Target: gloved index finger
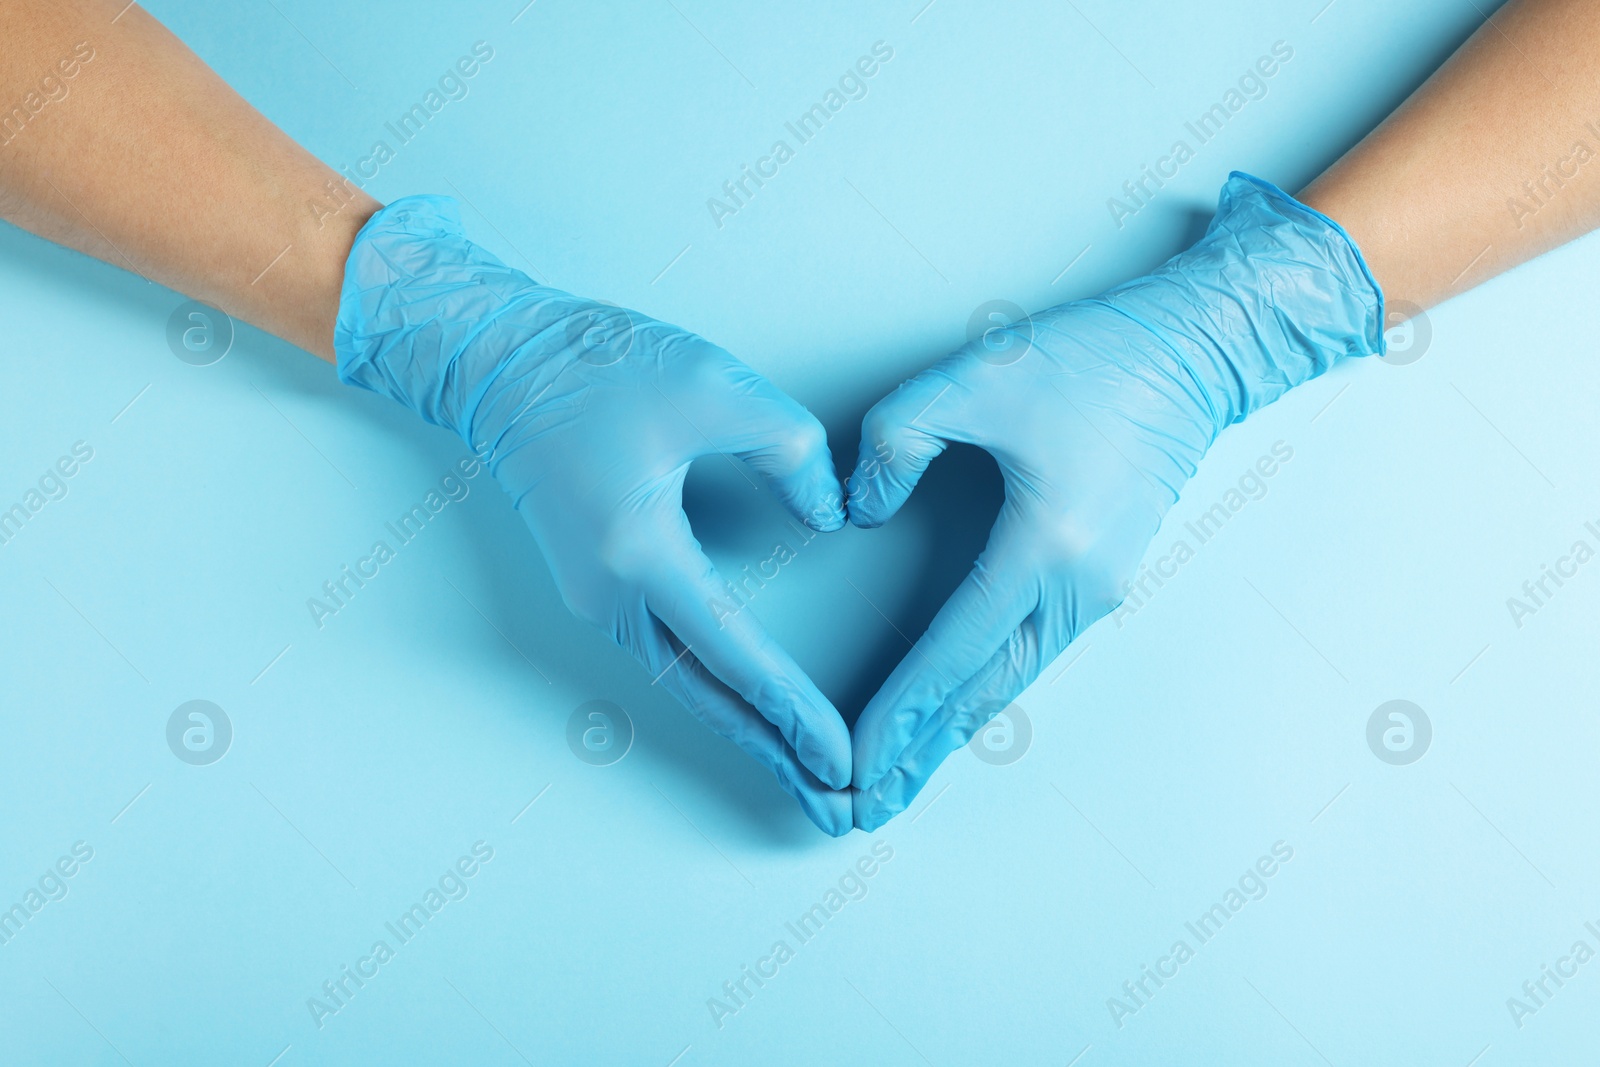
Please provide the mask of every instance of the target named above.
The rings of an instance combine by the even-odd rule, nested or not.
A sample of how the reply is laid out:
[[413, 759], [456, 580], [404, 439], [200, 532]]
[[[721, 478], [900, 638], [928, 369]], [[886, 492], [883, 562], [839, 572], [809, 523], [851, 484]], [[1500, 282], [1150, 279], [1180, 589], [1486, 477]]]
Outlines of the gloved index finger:
[[630, 649], [662, 686], [674, 695], [704, 725], [733, 742], [768, 768], [816, 826], [835, 837], [848, 833], [853, 823], [850, 794], [827, 787], [802, 764], [775, 726], [704, 668], [692, 651], [678, 643], [662, 623], [643, 610], [644, 618], [635, 621]]
[[782, 735], [807, 769], [836, 790], [849, 784], [851, 775], [851, 743], [848, 729], [839, 713], [793, 658], [770, 636], [747, 605], [734, 596], [687, 530], [687, 519], [681, 516], [681, 530], [653, 573], [643, 580], [647, 605], [708, 670], [757, 709]]
[[1007, 708], [1034, 680], [1060, 649], [1053, 636], [1055, 629], [1043, 618], [1043, 607], [1024, 621], [980, 670], [950, 694], [935, 714], [929, 716], [895, 761], [870, 789], [858, 791], [852, 799], [856, 827], [870, 832], [907, 808], [948, 755], [969, 742], [973, 734], [998, 712]]
[[858, 789], [870, 789], [887, 773], [948, 695], [965, 683], [995, 655], [1038, 603], [1037, 579], [1003, 515], [976, 565], [864, 709], [855, 729], [853, 783]]

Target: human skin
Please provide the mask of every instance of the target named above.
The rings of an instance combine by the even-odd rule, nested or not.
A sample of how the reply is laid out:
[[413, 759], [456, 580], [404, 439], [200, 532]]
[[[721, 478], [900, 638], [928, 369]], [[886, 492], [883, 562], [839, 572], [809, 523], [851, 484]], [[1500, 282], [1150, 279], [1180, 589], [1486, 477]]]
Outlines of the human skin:
[[[1600, 6], [1586, 0], [1513, 0], [1491, 16], [1454, 55], [1378, 127], [1298, 195], [1301, 200], [1341, 223], [1356, 241], [1393, 310], [1430, 307], [1600, 226], [1600, 23]], [[1594, 159], [1580, 164], [1572, 148], [1580, 140]]]
[[[95, 55], [69, 82], [68, 100], [46, 106], [0, 148], [0, 216], [33, 233], [141, 274], [276, 334], [331, 363], [332, 335], [345, 259], [356, 231], [380, 206], [266, 120], [144, 9], [115, 0], [7, 0], [0, 13], [0, 101], [20, 102], [79, 42], [89, 42]], [[1353, 235], [1394, 309], [1427, 308], [1600, 225], [1600, 166], [1560, 165], [1580, 138], [1600, 153], [1600, 138], [1585, 126], [1600, 110], [1600, 7], [1584, 0], [1511, 0], [1390, 117], [1300, 194], [1302, 200], [1340, 222]], [[319, 219], [308, 205], [326, 201], [330, 182], [350, 196], [341, 212]], [[1519, 217], [1506, 203], [1515, 196], [1533, 210]]]
[[[0, 108], [24, 101], [48, 75], [66, 87], [67, 96], [19, 122], [7, 113], [0, 118], [0, 216], [25, 229], [161, 283], [271, 332], [330, 362], [334, 359], [333, 330], [346, 258], [358, 228], [381, 207], [263, 117], [152, 16], [123, 0], [5, 0], [0, 15]], [[330, 181], [348, 197], [341, 211], [319, 218], [309, 205], [328, 203]], [[58, 66], [83, 41], [93, 56], [66, 79]]]

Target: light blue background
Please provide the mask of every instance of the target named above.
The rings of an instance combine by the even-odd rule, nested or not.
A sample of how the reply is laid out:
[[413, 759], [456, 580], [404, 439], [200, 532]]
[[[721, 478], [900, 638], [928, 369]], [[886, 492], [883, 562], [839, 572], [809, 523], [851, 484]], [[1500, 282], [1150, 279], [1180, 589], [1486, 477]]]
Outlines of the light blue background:
[[[683, 714], [625, 655], [566, 616], [524, 527], [483, 477], [320, 631], [304, 604], [465, 454], [459, 443], [385, 400], [340, 386], [327, 366], [246, 326], [220, 364], [180, 363], [164, 338], [178, 295], [5, 227], [0, 233], [0, 508], [81, 439], [95, 456], [0, 553], [2, 908], [80, 839], [95, 856], [0, 952], [0, 1059], [25, 1064], [1082, 1064], [1545, 1064], [1574, 1062], [1594, 1046], [1600, 962], [1591, 962], [1519, 1030], [1504, 1003], [1600, 919], [1594, 700], [1598, 563], [1517, 629], [1504, 602], [1600, 517], [1595, 340], [1600, 243], [1584, 240], [1431, 313], [1432, 347], [1411, 366], [1351, 362], [1224, 435], [1155, 542], [1161, 549], [1279, 439], [1295, 456], [1142, 612], [1092, 629], [1021, 700], [1036, 734], [1021, 762], [997, 768], [958, 752], [908, 813], [872, 835], [823, 838], [756, 765]], [[149, 6], [247, 98], [326, 161], [351, 164], [478, 39], [495, 57], [371, 185], [380, 199], [423, 191], [464, 195], [469, 233], [554, 284], [686, 325], [724, 344], [818, 412], [847, 462], [867, 406], [960, 340], [973, 308], [996, 297], [1034, 308], [1089, 294], [1157, 263], [1196, 235], [1232, 167], [1299, 188], [1406, 96], [1483, 18], [1466, 0], [1206, 4], [898, 4], [490, 3], [165, 2]], [[909, 632], [921, 627], [976, 552], [999, 497], [992, 464], [952, 456], [890, 527], [820, 539], [763, 592], [753, 608], [852, 715], [904, 647], [864, 595]], [[704, 203], [881, 38], [895, 58], [745, 209], [716, 229]], [[1118, 230], [1105, 202], [1280, 39], [1295, 56], [1147, 208]], [[480, 839], [495, 859], [320, 1030], [305, 1004]], [[1106, 1004], [1280, 839], [1295, 857], [1120, 1030]], [[725, 467], [703, 463], [690, 483], [695, 526], [728, 571], [769, 556], [780, 514]], [[781, 937], [878, 840], [894, 859], [720, 1029], [706, 1004]], [[597, 697], [625, 707], [639, 736], [622, 762], [595, 769], [567, 750], [568, 714]], [[1366, 747], [1367, 716], [1394, 697], [1422, 705], [1436, 734], [1420, 763], [1390, 767]], [[222, 705], [236, 733], [221, 762], [193, 768], [167, 749], [167, 716], [195, 697]]]

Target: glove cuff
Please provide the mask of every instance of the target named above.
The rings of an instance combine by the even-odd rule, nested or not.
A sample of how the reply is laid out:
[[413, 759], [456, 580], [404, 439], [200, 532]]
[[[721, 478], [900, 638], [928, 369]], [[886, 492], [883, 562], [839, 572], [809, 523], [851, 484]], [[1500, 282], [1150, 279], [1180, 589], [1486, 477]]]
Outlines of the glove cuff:
[[[425, 421], [455, 431], [471, 448], [474, 417], [498, 366], [461, 367], [475, 338], [498, 331], [497, 321], [514, 305], [525, 302], [531, 292], [565, 296], [540, 286], [465, 237], [458, 205], [447, 196], [419, 195], [402, 198], [380, 210], [359, 230], [347, 259], [334, 335], [338, 377], [345, 382], [389, 397], [417, 412]], [[530, 337], [521, 333], [515, 338], [495, 338], [498, 357], [525, 346]]]
[[1100, 301], [1150, 326], [1171, 344], [1188, 368], [1211, 410], [1215, 431], [1241, 419], [1345, 357], [1383, 353], [1384, 296], [1353, 239], [1337, 222], [1301, 203], [1271, 183], [1236, 170], [1224, 185], [1215, 217], [1200, 241], [1147, 276], [1108, 291]]

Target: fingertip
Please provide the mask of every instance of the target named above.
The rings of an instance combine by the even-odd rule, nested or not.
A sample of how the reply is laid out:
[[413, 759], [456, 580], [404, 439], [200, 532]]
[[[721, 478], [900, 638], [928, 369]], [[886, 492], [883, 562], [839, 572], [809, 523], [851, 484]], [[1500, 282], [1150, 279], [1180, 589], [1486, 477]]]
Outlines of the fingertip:
[[845, 788], [850, 784], [853, 767], [851, 745], [848, 730], [830, 705], [825, 713], [837, 723], [836, 731], [829, 723], [820, 731], [807, 728], [807, 724], [816, 722], [819, 711], [802, 706], [790, 712], [786, 729], [779, 727], [802, 766], [822, 784], [833, 790]]
[[[905, 704], [896, 697], [893, 704], [871, 701], [863, 712], [852, 738], [852, 783], [857, 789], [868, 790], [875, 788], [892, 769], [912, 741], [928, 714]], [[881, 711], [883, 706], [894, 710]]]
[[912, 438], [897, 434], [898, 445], [891, 446], [883, 440], [867, 437], [865, 428], [855, 467], [846, 481], [846, 500], [852, 524], [862, 528], [875, 528], [884, 524], [898, 512], [909, 496], [929, 461], [944, 448], [942, 442], [917, 437], [920, 448], [913, 447]]
[[844, 525], [844, 492], [836, 470], [825, 427], [812, 413], [762, 379], [761, 392], [767, 402], [757, 406], [755, 421], [743, 427], [744, 432], [737, 444], [730, 445], [734, 453], [762, 474], [792, 517], [814, 531], [829, 532]]
[[849, 495], [847, 502], [848, 514], [851, 524], [862, 529], [875, 529], [882, 526], [898, 510], [898, 506], [891, 506], [877, 482], [858, 482]]
[[907, 810], [925, 786], [938, 761], [931, 766], [922, 766], [916, 756], [909, 759], [903, 759], [888, 771], [874, 787], [859, 794], [861, 799], [852, 805], [857, 827], [867, 831], [875, 829]]
[[831, 456], [824, 450], [823, 455], [811, 462], [809, 475], [799, 474], [789, 479], [775, 473], [768, 476], [774, 481], [780, 497], [796, 519], [813, 531], [824, 533], [834, 532], [842, 528], [846, 521], [846, 505], [842, 486], [833, 470]]
[[823, 742], [814, 742], [806, 745], [807, 751], [800, 754], [803, 762], [823, 783], [835, 790], [845, 789], [851, 784], [853, 771], [852, 755], [848, 739], [842, 746]]
[[823, 497], [823, 503], [799, 518], [811, 530], [821, 533], [834, 533], [844, 528], [847, 521], [847, 514], [838, 494]]
[[872, 789], [884, 775], [867, 766], [866, 762], [858, 759], [850, 774], [850, 789]]
[[852, 504], [849, 510], [849, 520], [852, 525], [860, 529], [876, 529], [882, 526], [885, 520], [868, 513], [864, 507]]
[[883, 519], [877, 515], [875, 509], [869, 508], [866, 501], [870, 498], [870, 490], [858, 480], [859, 475], [852, 475], [853, 486], [847, 491], [846, 510], [850, 524], [860, 529], [872, 529], [882, 525]]
[[854, 814], [851, 795], [848, 791], [831, 790], [824, 792], [812, 792], [799, 797], [803, 811], [813, 824], [831, 837], [838, 838], [848, 834], [854, 827]]
[[895, 813], [887, 810], [877, 796], [864, 791], [852, 791], [852, 816], [854, 827], [865, 832], [872, 832], [891, 819]]
[[839, 837], [849, 832], [853, 825], [853, 813], [849, 791], [828, 787], [807, 768], [802, 757], [779, 740], [775, 740], [776, 749], [757, 753], [759, 757], [772, 771], [781, 787], [795, 799], [808, 819], [829, 836]]
[[794, 695], [787, 704], [782, 720], [787, 724], [787, 738], [804, 766], [823, 783], [835, 790], [846, 788], [851, 782], [854, 758], [852, 737], [840, 714], [821, 692], [807, 683], [801, 693]]

